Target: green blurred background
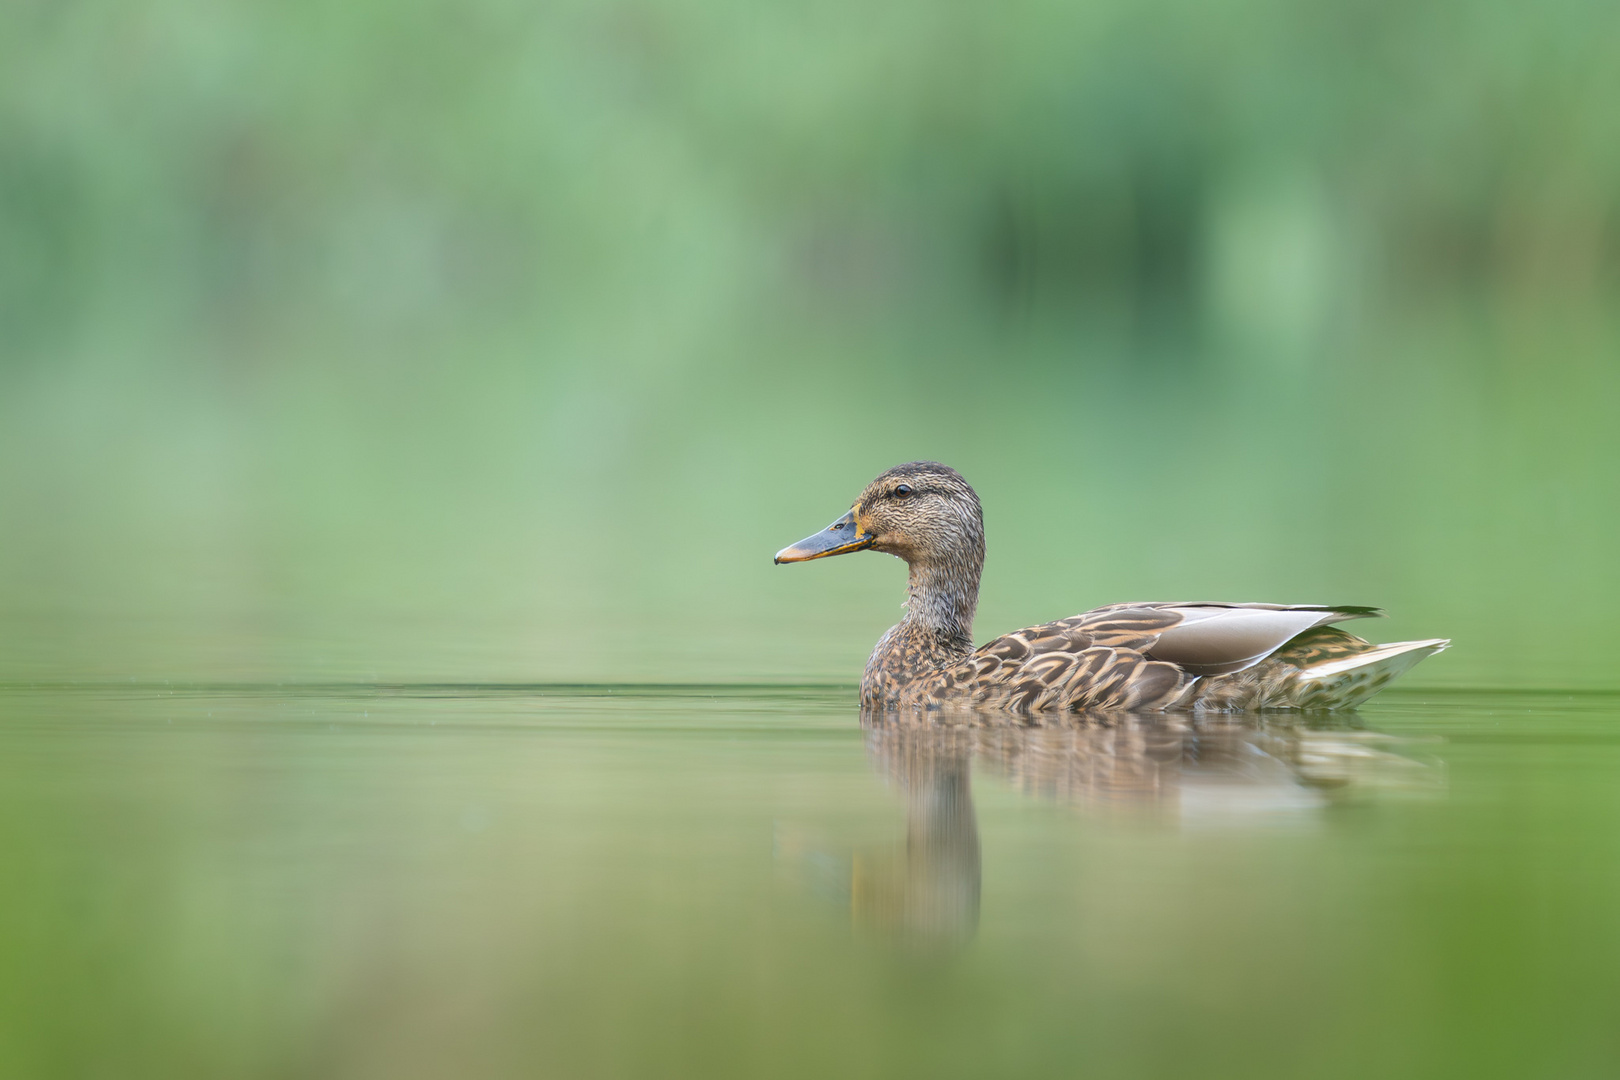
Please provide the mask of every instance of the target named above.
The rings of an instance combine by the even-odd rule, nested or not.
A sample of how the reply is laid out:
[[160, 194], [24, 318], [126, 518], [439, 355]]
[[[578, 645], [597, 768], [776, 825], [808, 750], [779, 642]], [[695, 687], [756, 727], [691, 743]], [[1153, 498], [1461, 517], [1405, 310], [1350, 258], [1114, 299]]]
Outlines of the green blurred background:
[[1202, 598], [1383, 604], [1396, 616], [1374, 636], [1457, 639], [1414, 683], [1613, 687], [1620, 438], [1620, 68], [1615, 4], [1167, 2], [924, 4], [414, 0], [386, 3], [10, 0], [0, 11], [0, 680], [854, 680], [875, 636], [898, 616], [903, 568], [878, 556], [775, 569], [770, 554], [837, 516], [873, 474], [904, 459], [937, 458], [962, 469], [984, 497], [991, 537], [979, 638], [1111, 601]]

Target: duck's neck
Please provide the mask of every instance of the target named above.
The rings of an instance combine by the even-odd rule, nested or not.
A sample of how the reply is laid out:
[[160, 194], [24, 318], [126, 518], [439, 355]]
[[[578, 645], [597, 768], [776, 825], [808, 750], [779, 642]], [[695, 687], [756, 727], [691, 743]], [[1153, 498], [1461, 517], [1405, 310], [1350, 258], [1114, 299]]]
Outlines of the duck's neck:
[[906, 613], [901, 625], [912, 636], [926, 640], [943, 653], [952, 658], [970, 653], [973, 649], [972, 626], [977, 602], [983, 558], [981, 549], [973, 557], [957, 561], [918, 561], [910, 564]]

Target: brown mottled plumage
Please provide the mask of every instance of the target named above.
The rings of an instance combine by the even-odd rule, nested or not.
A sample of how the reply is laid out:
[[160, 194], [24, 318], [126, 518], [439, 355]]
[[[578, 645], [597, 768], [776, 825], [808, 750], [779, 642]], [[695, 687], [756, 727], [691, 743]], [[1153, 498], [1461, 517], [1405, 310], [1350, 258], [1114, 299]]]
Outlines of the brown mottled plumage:
[[1449, 644], [1442, 639], [1375, 645], [1326, 624], [1383, 614], [1374, 608], [1344, 606], [1157, 602], [1113, 605], [1054, 622], [1018, 630], [974, 650], [971, 633], [985, 551], [982, 511], [976, 493], [957, 472], [936, 462], [912, 462], [887, 471], [867, 486], [848, 514], [823, 531], [777, 553], [777, 563], [802, 561], [871, 548], [901, 557], [910, 567], [906, 617], [879, 640], [861, 681], [863, 705], [881, 708], [971, 706], [1027, 713], [1049, 710], [1167, 710], [1324, 709], [1353, 707], [1417, 662]]

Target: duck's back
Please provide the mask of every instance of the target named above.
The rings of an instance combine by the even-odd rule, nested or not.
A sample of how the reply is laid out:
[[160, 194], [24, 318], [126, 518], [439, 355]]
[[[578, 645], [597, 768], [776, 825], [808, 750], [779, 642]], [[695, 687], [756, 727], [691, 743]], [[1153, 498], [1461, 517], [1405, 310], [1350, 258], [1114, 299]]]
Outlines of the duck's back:
[[1008, 634], [923, 678], [885, 680], [888, 687], [900, 686], [894, 704], [963, 704], [1025, 712], [1052, 710], [1234, 710], [1264, 708], [1326, 709], [1352, 707], [1421, 659], [1445, 647], [1444, 639], [1376, 645], [1327, 624], [1383, 614], [1376, 609], [1363, 607], [1198, 602], [1118, 604]]

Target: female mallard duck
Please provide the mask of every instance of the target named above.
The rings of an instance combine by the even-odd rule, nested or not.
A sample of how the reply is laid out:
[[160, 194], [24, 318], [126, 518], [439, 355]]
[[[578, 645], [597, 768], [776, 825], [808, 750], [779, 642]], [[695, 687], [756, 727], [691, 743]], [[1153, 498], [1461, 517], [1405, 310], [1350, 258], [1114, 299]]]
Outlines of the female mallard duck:
[[777, 553], [775, 563], [799, 562], [871, 548], [901, 557], [910, 568], [905, 618], [878, 640], [862, 679], [862, 705], [878, 707], [969, 705], [1022, 711], [1115, 709], [1229, 711], [1252, 709], [1327, 709], [1352, 707], [1450, 641], [1438, 639], [1375, 645], [1327, 624], [1383, 614], [1370, 607], [1191, 602], [1118, 604], [1004, 635], [975, 650], [971, 633], [985, 551], [981, 505], [975, 492], [957, 472], [937, 462], [914, 462], [894, 467], [871, 482], [849, 512], [827, 528]]

